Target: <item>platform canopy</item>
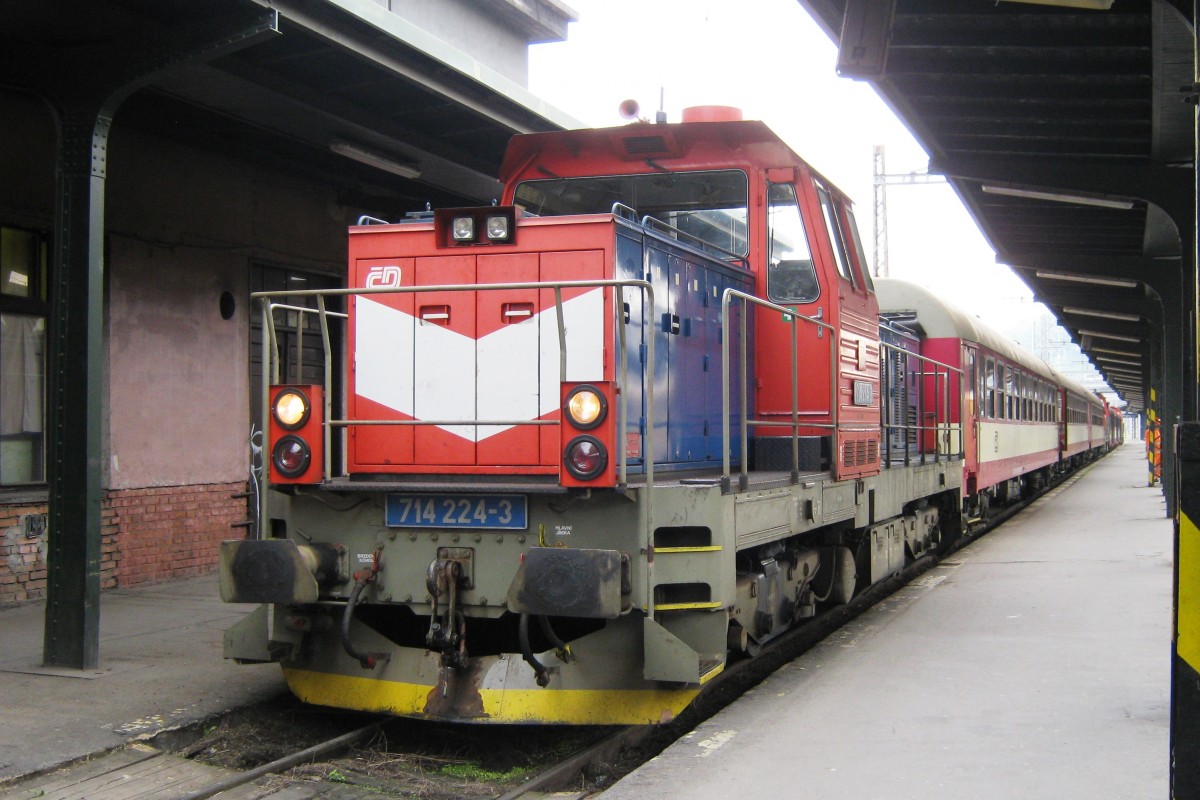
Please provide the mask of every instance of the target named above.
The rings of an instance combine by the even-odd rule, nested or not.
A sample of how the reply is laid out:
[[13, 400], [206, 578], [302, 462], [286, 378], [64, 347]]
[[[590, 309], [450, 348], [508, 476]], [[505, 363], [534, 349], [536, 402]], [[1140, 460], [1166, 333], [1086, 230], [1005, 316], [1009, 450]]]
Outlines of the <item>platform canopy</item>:
[[931, 154], [930, 171], [946, 175], [1002, 261], [1011, 266], [1050, 309], [1133, 412], [1147, 408], [1152, 388], [1183, 419], [1195, 417], [1194, 119], [1195, 115], [1193, 3], [1161, 0], [799, 0], [840, 45], [839, 72], [872, 83]]
[[[134, 2], [127, 0], [60, 0], [5, 4], [2, 13], [4, 47], [0, 49], [0, 82], [57, 99], [132, 77], [139, 87], [118, 108], [114, 124], [135, 126], [342, 185], [347, 203], [384, 213], [428, 201], [489, 200], [500, 191], [495, 178], [507, 141], [513, 133], [553, 130], [576, 122], [543, 103], [518, 83], [371, 0], [302, 1], [208, 0], [202, 3]], [[570, 10], [553, 0], [498, 0], [485, 4], [504, 19], [518, 38], [534, 41], [564, 38]], [[274, 20], [270, 32], [257, 28], [269, 19]]]

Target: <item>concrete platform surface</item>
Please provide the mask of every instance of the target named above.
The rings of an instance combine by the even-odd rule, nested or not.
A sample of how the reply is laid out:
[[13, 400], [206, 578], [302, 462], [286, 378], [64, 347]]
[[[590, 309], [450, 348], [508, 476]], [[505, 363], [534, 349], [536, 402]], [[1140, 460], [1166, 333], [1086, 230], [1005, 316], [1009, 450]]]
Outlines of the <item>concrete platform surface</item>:
[[277, 664], [240, 666], [222, 659], [222, 633], [254, 606], [221, 603], [219, 595], [216, 575], [139, 588], [115, 590], [101, 594], [99, 668], [93, 672], [41, 668], [44, 615], [44, 602], [0, 610], [0, 782], [104, 751], [169, 728], [182, 726], [287, 691]]
[[605, 800], [663, 797], [721, 800], [740, 796], [872, 800], [916, 799], [1149, 798], [1168, 796], [1169, 675], [1171, 646], [1173, 529], [1159, 488], [1147, 488], [1142, 448], [1134, 442], [1116, 451], [839, 631], [605, 792]]

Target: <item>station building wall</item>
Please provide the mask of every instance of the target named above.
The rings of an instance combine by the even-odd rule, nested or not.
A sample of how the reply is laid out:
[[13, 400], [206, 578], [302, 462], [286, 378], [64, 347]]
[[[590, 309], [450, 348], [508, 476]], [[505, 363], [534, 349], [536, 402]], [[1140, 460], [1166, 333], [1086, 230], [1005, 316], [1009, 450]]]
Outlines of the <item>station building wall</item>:
[[[105, 278], [106, 373], [103, 484], [102, 589], [199, 574], [215, 569], [219, 541], [245, 534], [231, 525], [247, 518], [247, 500], [235, 496], [245, 491], [249, 467], [249, 292], [253, 265], [270, 265], [341, 277], [344, 270], [345, 232], [353, 217], [329, 187], [287, 173], [122, 126], [118, 112], [111, 132], [106, 193]], [[22, 94], [0, 92], [0, 226], [51, 233], [54, 213], [54, 125], [41, 102]], [[45, 483], [0, 484], [0, 606], [44, 598], [46, 584], [46, 531], [37, 524], [47, 510]], [[10, 308], [0, 296], [0, 313]]]

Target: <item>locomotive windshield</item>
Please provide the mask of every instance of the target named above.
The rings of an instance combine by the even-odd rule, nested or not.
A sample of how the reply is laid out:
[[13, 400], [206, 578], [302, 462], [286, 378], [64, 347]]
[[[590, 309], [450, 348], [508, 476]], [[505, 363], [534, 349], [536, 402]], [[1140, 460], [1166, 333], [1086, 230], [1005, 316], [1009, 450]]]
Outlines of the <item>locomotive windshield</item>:
[[520, 183], [515, 192], [514, 202], [533, 215], [552, 216], [611, 212], [615, 203], [620, 203], [636, 210], [642, 216], [651, 216], [684, 232], [732, 253], [747, 255], [747, 179], [745, 173], [735, 170], [717, 171], [664, 173], [534, 180]]

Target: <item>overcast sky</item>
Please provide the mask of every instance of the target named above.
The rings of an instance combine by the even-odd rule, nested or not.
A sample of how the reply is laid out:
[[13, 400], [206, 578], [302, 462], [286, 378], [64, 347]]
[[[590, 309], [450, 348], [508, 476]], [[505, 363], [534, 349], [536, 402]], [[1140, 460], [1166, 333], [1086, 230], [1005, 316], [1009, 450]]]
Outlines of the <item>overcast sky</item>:
[[[885, 145], [887, 173], [925, 171], [929, 157], [868, 85], [835, 76], [836, 47], [795, 0], [566, 0], [581, 20], [571, 24], [567, 42], [537, 45], [530, 49], [530, 90], [587, 124], [601, 127], [624, 124], [617, 108], [624, 99], [635, 99], [651, 120], [661, 101], [670, 121], [678, 121], [683, 108], [696, 105], [731, 105], [742, 109], [747, 119], [762, 119], [807, 161], [855, 200], [865, 249], [871, 259], [873, 225], [872, 152], [874, 144]], [[1065, 352], [1034, 341], [1033, 330], [1047, 328], [1048, 311], [1032, 301], [1032, 294], [1007, 267], [996, 264], [994, 254], [948, 184], [888, 187], [887, 194], [890, 275], [937, 287], [941, 294], [1015, 338], [1048, 360]], [[1067, 369], [1069, 375], [1084, 381], [1079, 369]]]

